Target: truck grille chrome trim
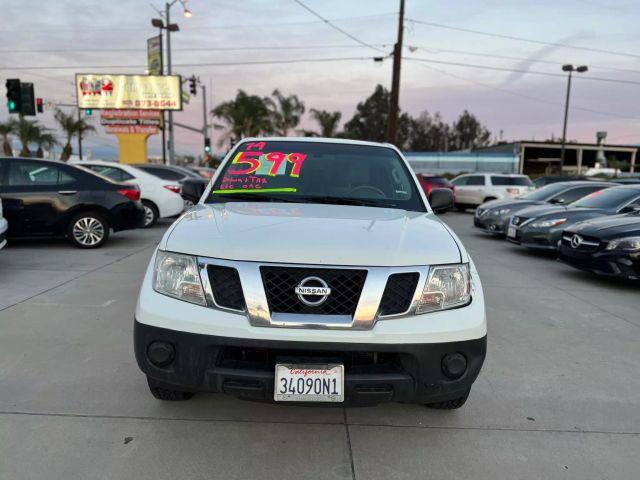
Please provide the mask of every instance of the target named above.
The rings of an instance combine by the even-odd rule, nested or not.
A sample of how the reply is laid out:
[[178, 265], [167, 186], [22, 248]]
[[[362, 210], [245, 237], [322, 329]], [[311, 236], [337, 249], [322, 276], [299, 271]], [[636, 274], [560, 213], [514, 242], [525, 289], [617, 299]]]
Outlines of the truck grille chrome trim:
[[[430, 269], [426, 266], [388, 267], [375, 266], [371, 267], [332, 265], [283, 264], [241, 261], [234, 261], [204, 257], [198, 257], [199, 271], [208, 307], [246, 316], [252, 326], [261, 327], [340, 329], [350, 329], [365, 330], [373, 328], [377, 320], [382, 320], [412, 315], [419, 300]], [[349, 312], [316, 314], [308, 307], [284, 312], [272, 310], [265, 287], [264, 270], [296, 269], [312, 271], [321, 279], [323, 270], [328, 273], [340, 271], [357, 273], [364, 276], [355, 309]], [[209, 266], [228, 267], [237, 271], [245, 304], [245, 309], [230, 308], [216, 301], [214, 290], [211, 282]], [[381, 302], [391, 276], [398, 274], [413, 274], [418, 280], [409, 287], [413, 290], [405, 295], [405, 302], [410, 299], [407, 309], [401, 312], [383, 315], [381, 311]], [[292, 296], [297, 296], [292, 288]]]

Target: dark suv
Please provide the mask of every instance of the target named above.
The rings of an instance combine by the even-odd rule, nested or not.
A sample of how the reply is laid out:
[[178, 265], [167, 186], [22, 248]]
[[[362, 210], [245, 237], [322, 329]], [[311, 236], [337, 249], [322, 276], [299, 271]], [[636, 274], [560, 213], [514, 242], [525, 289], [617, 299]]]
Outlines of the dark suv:
[[140, 201], [140, 192], [137, 186], [118, 183], [83, 169], [59, 162], [39, 159], [15, 158], [0, 158], [0, 195], [3, 203], [4, 215], [9, 224], [8, 238], [35, 237], [66, 237], [78, 248], [98, 248], [107, 241], [111, 229], [118, 231], [140, 227], [143, 221], [144, 209]]

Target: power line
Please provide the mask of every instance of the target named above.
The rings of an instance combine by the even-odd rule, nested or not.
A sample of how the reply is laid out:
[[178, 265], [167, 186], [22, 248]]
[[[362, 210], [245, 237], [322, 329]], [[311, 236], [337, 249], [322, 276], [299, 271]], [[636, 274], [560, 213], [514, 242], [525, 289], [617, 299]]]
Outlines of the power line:
[[640, 55], [630, 53], [590, 47], [576, 46], [558, 42], [548, 42], [534, 39], [477, 30], [447, 25], [415, 19], [408, 19], [406, 20], [418, 24], [457, 31], [505, 39], [531, 43], [542, 45], [551, 46], [586, 51], [636, 58], [640, 58]]
[[[500, 59], [522, 61], [534, 63], [546, 64], [560, 66], [564, 65], [565, 62], [552, 61], [548, 60], [536, 59], [506, 55], [493, 54], [463, 50], [432, 48], [415, 45], [406, 46], [406, 48], [413, 52], [416, 49], [421, 49], [432, 54], [445, 53], [449, 53]], [[598, 65], [589, 64], [589, 69], [597, 69], [615, 71], [627, 73], [631, 73], [640, 74], [640, 70]]]
[[379, 52], [385, 52], [377, 47], [358, 38], [346, 31], [335, 25], [329, 20], [322, 16], [306, 5], [300, 0], [292, 0], [296, 3], [316, 17], [325, 23], [330, 27], [363, 46], [370, 48]]
[[[499, 71], [554, 77], [566, 78], [566, 75], [561, 73], [545, 72], [527, 69], [512, 68], [493, 66], [478, 64], [473, 64], [461, 62], [454, 62], [412, 57], [403, 57], [403, 59], [414, 61], [429, 63], [448, 65], [472, 68]], [[599, 81], [604, 82], [625, 84], [640, 85], [640, 81], [607, 78], [603, 77], [596, 77], [581, 75], [578, 77], [574, 77], [584, 80]]]
[[[485, 88], [505, 93], [510, 95], [561, 108], [561, 105], [552, 101], [502, 88], [491, 85], [464, 77], [448, 72], [432, 66], [420, 63], [416, 65], [419, 65], [447, 76], [451, 77], [473, 84], [481, 86]], [[619, 114], [611, 112], [597, 110], [573, 105], [569, 107], [572, 110], [577, 110], [608, 116], [626, 119], [640, 120], [640, 117]]]
[[[364, 57], [341, 57], [319, 58], [286, 59], [278, 60], [239, 61], [235, 62], [218, 62], [173, 64], [174, 67], [204, 67], [258, 65], [281, 64], [306, 63], [317, 63], [338, 61], [373, 60], [373, 57]], [[46, 66], [20, 67], [0, 67], [0, 71], [7, 70], [69, 70], [92, 69], [140, 68], [146, 68], [147, 64], [131, 64], [127, 65], [68, 65]]]

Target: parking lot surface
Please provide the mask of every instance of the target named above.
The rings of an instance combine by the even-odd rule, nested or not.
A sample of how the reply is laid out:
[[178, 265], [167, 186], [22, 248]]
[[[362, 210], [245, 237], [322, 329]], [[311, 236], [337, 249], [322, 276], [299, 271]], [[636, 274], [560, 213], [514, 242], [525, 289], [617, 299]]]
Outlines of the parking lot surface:
[[297, 407], [244, 402], [223, 395], [201, 394], [186, 402], [164, 403], [152, 398], [132, 353], [132, 324], [137, 292], [149, 258], [168, 223], [150, 229], [118, 233], [106, 247], [95, 251], [76, 250], [64, 242], [13, 243], [0, 253], [0, 479], [248, 479], [369, 479], [462, 478], [485, 479], [635, 479], [640, 471], [640, 286], [598, 279], [563, 265], [549, 257], [531, 254], [518, 247], [474, 231], [470, 214], [449, 213], [442, 218], [456, 231], [475, 260], [485, 288], [489, 328], [487, 361], [466, 405], [458, 411], [438, 411], [415, 405], [389, 404], [364, 408]]

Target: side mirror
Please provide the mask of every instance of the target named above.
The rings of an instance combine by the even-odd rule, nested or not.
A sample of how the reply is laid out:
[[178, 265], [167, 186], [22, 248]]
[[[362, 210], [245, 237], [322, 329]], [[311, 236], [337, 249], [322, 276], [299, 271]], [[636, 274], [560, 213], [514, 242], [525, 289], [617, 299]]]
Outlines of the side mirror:
[[181, 186], [181, 195], [187, 197], [193, 201], [197, 202], [203, 194], [208, 184], [207, 180], [192, 179], [188, 179], [183, 182]]
[[431, 191], [429, 198], [429, 202], [433, 210], [437, 213], [443, 212], [453, 207], [454, 205], [454, 198], [453, 193], [450, 189], [440, 188], [436, 188]]
[[565, 203], [565, 199], [561, 197], [559, 197], [551, 200], [550, 203], [555, 204], [563, 204]]
[[638, 205], [630, 205], [625, 207], [620, 210], [620, 213], [640, 213], [640, 206]]

